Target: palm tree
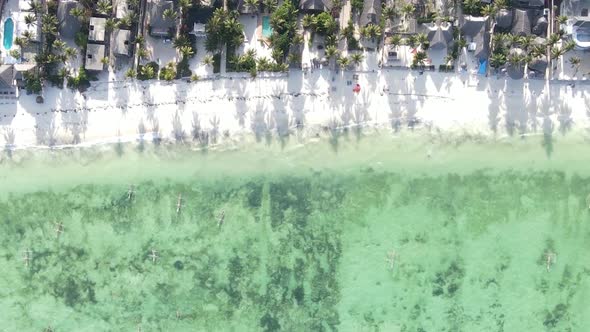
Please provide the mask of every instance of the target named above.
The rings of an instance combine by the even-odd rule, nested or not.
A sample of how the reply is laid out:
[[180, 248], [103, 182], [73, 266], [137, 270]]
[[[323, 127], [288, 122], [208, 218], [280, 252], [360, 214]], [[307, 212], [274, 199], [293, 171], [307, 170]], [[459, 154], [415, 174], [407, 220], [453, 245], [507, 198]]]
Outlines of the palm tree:
[[266, 71], [270, 68], [271, 64], [271, 63], [268, 58], [264, 57], [260, 58], [259, 57], [256, 61], [257, 63], [257, 67], [259, 71]]
[[112, 6], [110, 2], [107, 0], [100, 0], [97, 4], [97, 11], [101, 13], [106, 15], [110, 14], [112, 10]]
[[14, 43], [22, 49], [28, 45], [29, 41], [25, 38], [20, 37], [16, 37], [14, 40]]
[[9, 55], [13, 58], [18, 59], [20, 59], [21, 55], [21, 53], [16, 49], [12, 49], [9, 51]]
[[131, 79], [135, 78], [137, 75], [136, 71], [133, 69], [131, 68], [126, 71], [125, 76], [126, 78]]
[[523, 36], [519, 37], [518, 42], [523, 50], [528, 51], [528, 50], [534, 41], [534, 39], [535, 37], [531, 35], [525, 35], [527, 36]]
[[568, 52], [573, 50], [574, 49], [576, 45], [574, 41], [572, 40], [568, 40], [563, 46], [564, 52]]
[[178, 49], [182, 48], [184, 46], [189, 46], [190, 48], [191, 44], [190, 39], [185, 35], [179, 35], [178, 37], [173, 40], [173, 46]]
[[392, 46], [396, 47], [400, 45], [401, 45], [401, 43], [402, 39], [400, 35], [392, 35], [389, 41]]
[[518, 54], [519, 53], [514, 53], [509, 56], [508, 59], [507, 59], [510, 64], [515, 67], [520, 67], [524, 61], [524, 55]]
[[39, 15], [42, 12], [43, 8], [42, 4], [40, 2], [35, 0], [30, 0], [32, 1], [29, 1], [30, 10], [35, 14], [35, 16]]
[[140, 46], [144, 46], [145, 44], [145, 37], [141, 35], [138, 35], [135, 39], [135, 43], [139, 45]]
[[186, 13], [187, 10], [191, 7], [192, 7], [192, 1], [190, 0], [179, 0], [178, 4], [180, 9], [182, 13]]
[[150, 79], [154, 77], [155, 76], [155, 72], [153, 67], [148, 65], [144, 66], [142, 66], [140, 71], [142, 76], [147, 77], [145, 78]]
[[546, 54], [547, 50], [545, 45], [534, 44], [536, 45], [533, 45], [530, 52], [533, 57], [538, 57], [543, 56]]
[[426, 62], [427, 58], [427, 54], [425, 52], [421, 51], [415, 53], [413, 60], [413, 66], [424, 66]]
[[475, 16], [479, 14], [480, 12], [481, 6], [481, 2], [478, 0], [463, 0], [463, 8], [465, 13], [469, 15], [473, 15]]
[[559, 49], [559, 48], [555, 46], [551, 48], [550, 53], [551, 60], [557, 59], [565, 53], [563, 49]]
[[315, 25], [313, 24], [315, 23], [314, 16], [309, 14], [305, 14], [303, 17], [302, 22], [304, 28], [310, 28]]
[[29, 31], [27, 30], [22, 33], [22, 37], [26, 39], [29, 42], [31, 42], [33, 38], [33, 34]]
[[118, 25], [118, 23], [112, 18], [107, 18], [105, 22], [105, 30], [108, 32], [113, 31]]
[[267, 8], [269, 13], [274, 11], [277, 7], [277, 0], [263, 0], [263, 6]]
[[521, 38], [520, 36], [515, 34], [507, 33], [506, 36], [507, 41], [509, 42], [511, 46], [513, 46], [519, 43]]
[[58, 76], [62, 81], [66, 79], [69, 75], [70, 73], [68, 69], [64, 67], [62, 67], [58, 72]]
[[499, 9], [497, 10], [503, 9], [507, 9], [508, 7], [508, 0], [495, 0], [494, 3], [494, 5]]
[[213, 66], [214, 62], [214, 59], [212, 55], [207, 55], [203, 58], [202, 62], [204, 65], [209, 66]]
[[70, 15], [71, 15], [77, 18], [80, 23], [81, 21], [81, 23], [86, 21], [88, 17], [87, 15], [87, 11], [82, 8], [76, 7], [75, 7], [70, 10]]
[[484, 16], [488, 16], [488, 17], [493, 19], [496, 15], [498, 11], [498, 7], [497, 7], [494, 5], [488, 4], [481, 9], [481, 14]]
[[390, 21], [394, 21], [393, 20], [397, 14], [397, 13], [394, 7], [392, 6], [384, 6], [382, 12], [382, 16], [386, 19]]
[[581, 58], [576, 56], [574, 56], [569, 59], [570, 66], [575, 69], [574, 73], [574, 77], [576, 77], [580, 66], [581, 64]]
[[563, 15], [561, 15], [557, 17], [557, 22], [561, 25], [566, 24], [566, 23], [568, 19], [568, 17]]
[[64, 54], [67, 58], [71, 59], [75, 59], [77, 56], [77, 52], [78, 52], [75, 48], [69, 47], [67, 47], [64, 52]]
[[53, 46], [56, 50], [60, 51], [64, 49], [67, 45], [63, 40], [57, 39], [53, 42]]
[[335, 56], [338, 55], [339, 52], [336, 46], [332, 45], [331, 45], [325, 48], [325, 54], [326, 58], [330, 59]]
[[109, 63], [109, 59], [108, 57], [104, 57], [101, 59], [101, 63], [104, 65], [108, 65]]
[[57, 35], [57, 27], [59, 23], [59, 22], [56, 16], [51, 14], [44, 14], [42, 17], [42, 32], [46, 34], [55, 35], [53, 36]]
[[135, 12], [129, 12], [119, 20], [119, 23], [120, 25], [129, 27], [135, 23], [137, 22], [138, 16]]
[[37, 23], [37, 19], [36, 16], [29, 14], [27, 14], [24, 19], [25, 19], [25, 23], [29, 28]]
[[423, 33], [420, 33], [416, 35], [416, 41], [421, 47], [424, 50], [428, 48], [429, 44], [428, 36], [427, 35]]
[[146, 48], [142, 47], [140, 47], [137, 52], [139, 59], [147, 59], [149, 57], [149, 53]]
[[405, 40], [405, 44], [412, 48], [416, 48], [416, 47], [418, 44], [416, 35], [411, 35]]
[[358, 67], [363, 60], [364, 58], [363, 54], [359, 53], [355, 53], [350, 56], [350, 59], [353, 64]]
[[548, 46], [552, 47], [561, 40], [561, 38], [559, 34], [556, 34], [554, 33], [550, 35], [546, 42]]
[[346, 57], [338, 57], [337, 62], [341, 69], [345, 70], [350, 64], [350, 60]]
[[402, 5], [401, 12], [403, 14], [404, 20], [408, 18], [413, 12], [414, 14], [415, 9], [414, 5], [411, 3], [406, 3]]
[[173, 9], [169, 8], [164, 10], [162, 15], [164, 20], [174, 21], [176, 18], [176, 13]]
[[258, 13], [260, 2], [260, 0], [245, 0], [244, 3], [244, 5], [248, 11], [250, 11], [254, 13]]
[[194, 51], [192, 47], [190, 46], [184, 45], [179, 48], [179, 50], [183, 56], [183, 58], [186, 58], [191, 56], [194, 55]]

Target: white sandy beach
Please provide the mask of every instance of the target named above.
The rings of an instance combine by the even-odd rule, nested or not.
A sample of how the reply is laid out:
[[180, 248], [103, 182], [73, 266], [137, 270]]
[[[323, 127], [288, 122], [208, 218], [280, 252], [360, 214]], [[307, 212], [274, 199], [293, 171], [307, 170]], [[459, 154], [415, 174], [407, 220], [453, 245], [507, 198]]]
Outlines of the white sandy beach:
[[353, 93], [353, 71], [336, 74], [323, 70], [305, 75], [298, 71], [291, 71], [288, 76], [207, 80], [190, 83], [183, 81], [172, 83], [150, 81], [94, 82], [89, 90], [83, 94], [65, 89], [45, 88], [45, 104], [36, 104], [33, 96], [22, 95], [17, 102], [0, 104], [0, 145], [9, 148], [82, 145], [110, 142], [160, 139], [213, 144], [236, 141], [253, 135], [260, 140], [291, 133], [297, 128], [307, 137], [338, 128], [359, 126], [389, 128], [393, 131], [405, 130], [409, 127], [427, 127], [430, 131], [481, 136], [492, 136], [564, 133], [570, 131], [584, 131], [590, 124], [588, 109], [590, 102], [588, 85], [579, 83], [574, 87], [556, 82], [511, 80], [464, 75], [451, 75], [394, 70], [356, 74], [362, 91], [358, 94]]

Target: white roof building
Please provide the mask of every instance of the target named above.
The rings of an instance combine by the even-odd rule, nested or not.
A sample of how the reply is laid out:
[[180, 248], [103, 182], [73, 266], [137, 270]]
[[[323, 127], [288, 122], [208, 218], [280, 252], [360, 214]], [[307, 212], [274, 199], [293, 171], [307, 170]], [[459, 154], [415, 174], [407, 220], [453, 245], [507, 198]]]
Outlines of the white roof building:
[[100, 42], [104, 41], [105, 37], [105, 31], [106, 19], [104, 18], [92, 17], [90, 18], [89, 27], [89, 33], [88, 40], [91, 41], [95, 41]]

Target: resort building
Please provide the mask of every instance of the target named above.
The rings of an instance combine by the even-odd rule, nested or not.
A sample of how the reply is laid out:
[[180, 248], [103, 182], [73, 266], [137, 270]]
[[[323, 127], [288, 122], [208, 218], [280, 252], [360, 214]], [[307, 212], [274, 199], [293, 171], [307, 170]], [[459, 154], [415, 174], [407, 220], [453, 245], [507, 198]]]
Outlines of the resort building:
[[452, 29], [452, 25], [448, 22], [442, 22], [439, 24], [434, 24], [428, 27], [429, 31], [428, 34], [428, 38], [430, 45], [429, 49], [436, 50], [446, 49], [449, 43], [453, 40]]
[[105, 38], [105, 34], [106, 18], [92, 17], [90, 19], [88, 40], [91, 41], [100, 42], [104, 42]]
[[87, 46], [85, 62], [85, 69], [91, 71], [102, 71], [104, 67], [102, 60], [105, 56], [105, 46], [98, 44], [93, 44], [89, 43]]
[[489, 54], [490, 36], [487, 30], [487, 23], [488, 21], [486, 17], [481, 17], [465, 16], [464, 21], [461, 27], [461, 32], [466, 40], [467, 42], [467, 48], [468, 52], [472, 53], [475, 58], [480, 61], [487, 61]]
[[127, 1], [128, 0], [115, 0], [113, 5], [115, 13], [115, 17], [118, 19], [121, 19], [125, 17], [128, 13], [132, 12], [132, 10], [129, 5]]
[[301, 12], [308, 13], [318, 13], [323, 12], [325, 11], [330, 12], [332, 8], [332, 4], [330, 0], [301, 0], [299, 8], [300, 8]]
[[168, 9], [174, 10], [174, 5], [172, 1], [157, 0], [153, 0], [148, 3], [148, 13], [147, 20], [148, 32], [152, 37], [171, 38], [174, 34], [175, 29], [176, 25], [176, 21], [174, 20], [164, 18], [164, 11]]
[[17, 88], [15, 82], [15, 71], [13, 65], [3, 64], [5, 65], [0, 65], [0, 99], [7, 99], [16, 98], [17, 94]]
[[382, 4], [381, 0], [365, 0], [363, 4], [363, 8], [362, 13], [360, 19], [360, 26], [366, 26], [370, 24], [378, 25], [381, 14]]
[[590, 6], [590, 0], [564, 0], [561, 5], [561, 14], [569, 18], [565, 30], [567, 34], [571, 36], [572, 40], [576, 43], [576, 47], [583, 50], [590, 49], [590, 18], [589, 14]]
[[115, 29], [113, 32], [111, 40], [112, 40], [111, 45], [114, 54], [118, 56], [121, 55], [125, 56], [129, 56], [130, 54], [131, 34], [131, 30], [119, 29]]

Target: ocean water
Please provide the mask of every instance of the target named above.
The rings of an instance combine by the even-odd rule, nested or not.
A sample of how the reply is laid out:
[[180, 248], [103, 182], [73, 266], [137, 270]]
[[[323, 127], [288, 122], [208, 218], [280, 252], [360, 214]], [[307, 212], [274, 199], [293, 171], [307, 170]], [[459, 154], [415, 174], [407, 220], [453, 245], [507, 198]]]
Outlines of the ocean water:
[[0, 163], [0, 265], [0, 331], [41, 331], [49, 327], [57, 331], [590, 331], [590, 201], [589, 148], [583, 137], [558, 137], [548, 142], [546, 137], [482, 139], [461, 137], [444, 140], [419, 133], [396, 136], [385, 132], [365, 136], [343, 135], [335, 145], [334, 138], [321, 137], [314, 141], [251, 144], [230, 150], [203, 150], [183, 145], [123, 145], [52, 151], [5, 151]]

